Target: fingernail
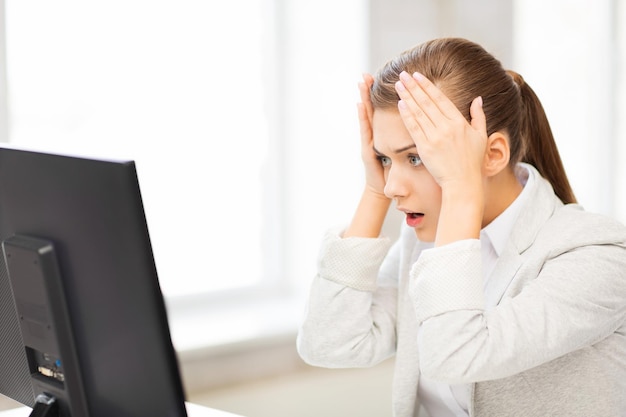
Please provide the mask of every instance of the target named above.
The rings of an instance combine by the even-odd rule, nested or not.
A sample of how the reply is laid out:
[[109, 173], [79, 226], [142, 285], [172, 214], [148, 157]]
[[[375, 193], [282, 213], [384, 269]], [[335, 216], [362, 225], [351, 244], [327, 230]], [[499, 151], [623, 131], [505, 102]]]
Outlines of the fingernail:
[[402, 81], [397, 81], [395, 84], [396, 91], [400, 92], [404, 92], [406, 89]]
[[482, 107], [483, 105], [483, 100], [482, 96], [478, 96], [477, 99], [479, 106]]
[[417, 72], [416, 71], [413, 75], [413, 79], [414, 77], [418, 82], [422, 82], [425, 78], [421, 73]]
[[399, 109], [407, 109], [407, 106], [405, 102], [403, 101], [405, 100], [399, 100], [398, 105]]
[[402, 71], [399, 75], [400, 79], [404, 81], [409, 81], [411, 78], [409, 74], [405, 71]]

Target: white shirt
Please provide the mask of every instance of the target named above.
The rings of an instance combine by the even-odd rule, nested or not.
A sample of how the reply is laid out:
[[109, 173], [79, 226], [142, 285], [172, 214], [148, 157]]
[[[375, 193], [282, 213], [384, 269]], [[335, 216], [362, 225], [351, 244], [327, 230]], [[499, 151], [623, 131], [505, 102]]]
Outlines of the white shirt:
[[[519, 181], [525, 188], [509, 207], [481, 231], [480, 235], [485, 297], [487, 309], [493, 308], [499, 301], [510, 283], [512, 277], [490, 276], [500, 256], [506, 245], [513, 227], [523, 204], [527, 197], [526, 190], [531, 189], [534, 179], [533, 174], [522, 165], [518, 165], [516, 169], [516, 175]], [[469, 417], [468, 411], [470, 399], [470, 385], [466, 384], [451, 385], [446, 383], [429, 379], [421, 376], [419, 382], [418, 390], [420, 401], [431, 417]]]

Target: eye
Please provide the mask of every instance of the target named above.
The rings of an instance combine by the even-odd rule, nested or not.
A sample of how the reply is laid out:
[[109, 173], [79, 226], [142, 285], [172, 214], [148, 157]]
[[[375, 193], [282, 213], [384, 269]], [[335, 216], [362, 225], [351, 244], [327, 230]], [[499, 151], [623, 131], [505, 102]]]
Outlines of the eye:
[[415, 155], [409, 155], [408, 158], [409, 159], [409, 163], [413, 166], [418, 166], [422, 164], [421, 158], [419, 156]]
[[388, 157], [380, 155], [378, 155], [377, 158], [380, 162], [383, 167], [387, 167], [391, 165], [391, 159]]

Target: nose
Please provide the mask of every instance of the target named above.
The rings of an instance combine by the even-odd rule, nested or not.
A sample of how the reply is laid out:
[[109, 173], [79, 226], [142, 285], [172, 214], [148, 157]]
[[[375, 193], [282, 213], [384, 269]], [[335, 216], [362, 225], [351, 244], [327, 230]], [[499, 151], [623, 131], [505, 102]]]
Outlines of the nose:
[[387, 198], [394, 199], [401, 197], [405, 197], [407, 193], [407, 186], [406, 182], [401, 174], [398, 169], [394, 169], [393, 164], [389, 170], [387, 176], [384, 189], [384, 193]]

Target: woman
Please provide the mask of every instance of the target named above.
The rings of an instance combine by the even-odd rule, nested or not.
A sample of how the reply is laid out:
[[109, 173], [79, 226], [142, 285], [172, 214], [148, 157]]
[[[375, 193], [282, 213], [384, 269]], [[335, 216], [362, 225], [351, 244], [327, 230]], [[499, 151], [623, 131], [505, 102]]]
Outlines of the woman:
[[[360, 86], [359, 116], [366, 185], [351, 223], [345, 230], [329, 232], [324, 240], [306, 314], [298, 339], [299, 354], [311, 365], [330, 367], [370, 367], [395, 354], [393, 405], [395, 417], [416, 416], [421, 404], [432, 416], [626, 416], [626, 228], [614, 220], [584, 211], [577, 203], [568, 182], [544, 111], [533, 91], [518, 74], [503, 69], [500, 62], [478, 45], [460, 38], [432, 40], [404, 53], [384, 66], [374, 79], [367, 74]], [[392, 200], [407, 217], [399, 240], [393, 245], [379, 234]]]

